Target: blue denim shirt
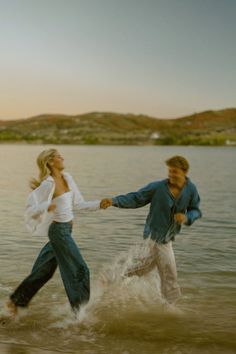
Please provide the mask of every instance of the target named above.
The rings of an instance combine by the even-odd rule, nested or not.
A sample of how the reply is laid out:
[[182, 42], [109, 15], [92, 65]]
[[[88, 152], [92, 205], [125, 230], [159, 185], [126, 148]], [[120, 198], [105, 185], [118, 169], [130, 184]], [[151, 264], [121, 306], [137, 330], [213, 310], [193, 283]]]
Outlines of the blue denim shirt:
[[149, 212], [147, 216], [143, 234], [144, 238], [148, 238], [151, 234], [152, 239], [159, 243], [166, 243], [175, 238], [175, 235], [179, 233], [181, 229], [181, 225], [174, 221], [174, 214], [179, 213], [183, 213], [186, 215], [187, 219], [186, 225], [190, 225], [197, 219], [201, 217], [201, 212], [199, 208], [200, 198], [195, 185], [191, 182], [189, 178], [186, 178], [186, 182], [178, 198], [174, 198], [169, 189], [168, 184], [168, 179], [152, 182], [136, 192], [132, 192], [125, 195], [120, 195], [112, 198], [112, 205], [121, 208], [138, 208], [150, 204]]

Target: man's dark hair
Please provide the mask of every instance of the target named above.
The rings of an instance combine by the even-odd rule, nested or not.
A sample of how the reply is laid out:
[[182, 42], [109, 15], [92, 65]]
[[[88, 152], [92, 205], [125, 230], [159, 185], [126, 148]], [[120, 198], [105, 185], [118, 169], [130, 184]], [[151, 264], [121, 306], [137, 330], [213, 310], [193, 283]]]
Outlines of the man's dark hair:
[[185, 172], [188, 172], [189, 168], [190, 167], [188, 162], [184, 157], [176, 155], [170, 158], [165, 161], [167, 166], [170, 167], [176, 167], [181, 169]]

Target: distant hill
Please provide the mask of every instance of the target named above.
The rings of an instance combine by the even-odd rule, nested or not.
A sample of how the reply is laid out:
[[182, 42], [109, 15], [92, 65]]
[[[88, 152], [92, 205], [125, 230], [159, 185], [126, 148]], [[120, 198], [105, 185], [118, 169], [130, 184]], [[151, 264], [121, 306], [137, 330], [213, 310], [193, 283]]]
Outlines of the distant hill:
[[95, 112], [72, 116], [56, 114], [48, 114], [37, 116], [31, 118], [12, 121], [0, 121], [0, 142], [21, 142], [39, 144], [93, 144], [116, 145], [222, 145], [236, 145], [236, 108], [213, 111], [207, 111], [176, 119], [160, 119], [143, 115], [123, 114]]

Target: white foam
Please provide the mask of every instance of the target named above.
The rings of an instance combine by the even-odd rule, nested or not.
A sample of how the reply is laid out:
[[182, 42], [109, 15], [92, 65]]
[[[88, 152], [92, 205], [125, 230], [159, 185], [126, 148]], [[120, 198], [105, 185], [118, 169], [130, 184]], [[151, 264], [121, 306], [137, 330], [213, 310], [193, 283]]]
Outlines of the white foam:
[[106, 312], [116, 313], [118, 308], [120, 312], [126, 312], [131, 310], [146, 311], [151, 305], [155, 304], [155, 306], [161, 305], [163, 302], [160, 289], [160, 280], [158, 272], [156, 268], [149, 273], [142, 277], [135, 276], [131, 277], [124, 276], [130, 267], [136, 266], [137, 262], [149, 254], [150, 246], [149, 242], [143, 242], [132, 247], [126, 252], [124, 252], [117, 257], [112, 264], [104, 266], [97, 279], [92, 282], [91, 287], [91, 296], [88, 304], [82, 305], [77, 315], [73, 314], [68, 304], [54, 308], [52, 314], [59, 319], [50, 325], [50, 327], [62, 328], [66, 329], [70, 325], [81, 325], [84, 327], [90, 327], [97, 324]]

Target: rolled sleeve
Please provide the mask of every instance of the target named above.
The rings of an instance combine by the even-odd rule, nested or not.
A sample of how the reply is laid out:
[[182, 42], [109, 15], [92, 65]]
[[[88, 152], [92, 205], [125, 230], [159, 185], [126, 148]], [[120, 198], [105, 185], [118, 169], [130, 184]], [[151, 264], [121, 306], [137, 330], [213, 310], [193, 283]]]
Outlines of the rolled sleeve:
[[190, 203], [187, 209], [187, 213], [186, 214], [187, 220], [185, 224], [189, 226], [193, 224], [194, 221], [202, 217], [202, 213], [199, 207], [200, 205], [200, 197], [196, 189], [195, 189]]

